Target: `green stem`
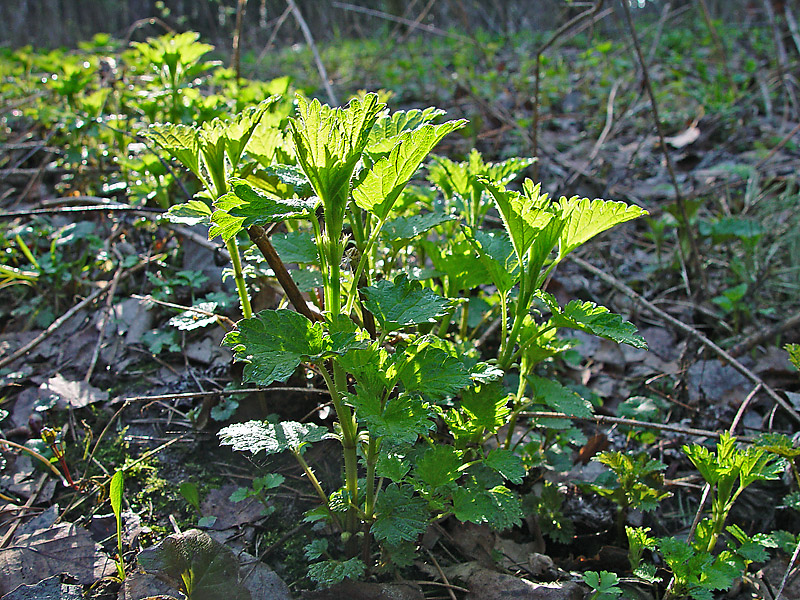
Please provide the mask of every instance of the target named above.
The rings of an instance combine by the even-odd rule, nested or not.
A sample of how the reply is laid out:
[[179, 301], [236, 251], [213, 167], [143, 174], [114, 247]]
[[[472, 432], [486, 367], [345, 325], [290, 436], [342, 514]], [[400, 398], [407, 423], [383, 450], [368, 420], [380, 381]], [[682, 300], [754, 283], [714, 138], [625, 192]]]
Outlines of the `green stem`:
[[358, 285], [365, 267], [369, 260], [370, 254], [385, 221], [380, 219], [372, 231], [366, 245], [362, 251], [353, 279], [350, 290], [348, 294], [346, 307], [344, 313], [349, 315], [353, 309], [355, 301], [358, 296]]
[[312, 485], [315, 491], [322, 501], [331, 518], [332, 522], [337, 526], [341, 528], [340, 524], [336, 515], [331, 509], [329, 504], [329, 500], [321, 486], [319, 481], [308, 464], [304, 459], [299, 451], [294, 451], [293, 449], [292, 453], [302, 468]]
[[524, 396], [527, 386], [527, 381], [526, 377], [528, 368], [527, 361], [523, 359], [520, 367], [518, 388], [514, 402], [514, 408], [512, 413], [508, 422], [508, 429], [505, 442], [505, 449], [511, 449], [513, 434], [519, 414], [523, 410], [526, 405], [523, 401]]
[[237, 244], [235, 238], [231, 238], [226, 243], [228, 251], [230, 255], [233, 268], [235, 282], [240, 301], [243, 317], [247, 319], [252, 317], [252, 310], [242, 268], [240, 256]]

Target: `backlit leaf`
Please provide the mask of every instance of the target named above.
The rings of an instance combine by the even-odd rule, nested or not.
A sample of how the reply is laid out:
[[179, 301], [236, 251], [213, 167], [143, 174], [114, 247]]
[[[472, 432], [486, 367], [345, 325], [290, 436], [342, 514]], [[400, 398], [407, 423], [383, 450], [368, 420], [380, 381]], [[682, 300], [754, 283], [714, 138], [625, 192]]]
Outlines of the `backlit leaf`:
[[547, 404], [554, 411], [581, 418], [588, 418], [592, 416], [591, 404], [575, 392], [555, 381], [530, 374], [527, 378], [532, 387], [532, 397]]
[[289, 450], [296, 453], [307, 444], [320, 441], [331, 436], [327, 428], [311, 423], [301, 423], [290, 421], [285, 421], [275, 424], [264, 421], [253, 421], [229, 425], [218, 432], [221, 445], [227, 445], [238, 451], [247, 451], [254, 455], [262, 451], [267, 455]]
[[442, 213], [426, 213], [424, 214], [418, 214], [396, 218], [386, 223], [382, 229], [382, 235], [390, 241], [409, 240], [443, 223], [450, 221], [457, 220], [455, 216]]
[[434, 323], [439, 318], [445, 315], [449, 304], [448, 300], [421, 286], [418, 282], [410, 281], [406, 274], [400, 274], [391, 282], [387, 280], [382, 280], [372, 286], [367, 287], [360, 290], [364, 297], [364, 306], [371, 312], [386, 331], [390, 331], [399, 327], [425, 323]]
[[179, 124], [157, 124], [150, 127], [144, 135], [176, 159], [198, 177], [200, 177], [199, 160], [200, 144], [198, 131], [195, 127]]
[[490, 468], [498, 472], [506, 479], [516, 484], [521, 484], [526, 472], [524, 466], [520, 457], [509, 450], [503, 449], [494, 449], [488, 454], [484, 460], [484, 464]]
[[599, 199], [591, 200], [575, 196], [568, 200], [562, 197], [559, 203], [563, 210], [568, 223], [561, 234], [559, 251], [561, 258], [596, 235], [616, 225], [649, 214], [643, 209], [634, 205], [628, 205], [623, 202], [609, 201]]

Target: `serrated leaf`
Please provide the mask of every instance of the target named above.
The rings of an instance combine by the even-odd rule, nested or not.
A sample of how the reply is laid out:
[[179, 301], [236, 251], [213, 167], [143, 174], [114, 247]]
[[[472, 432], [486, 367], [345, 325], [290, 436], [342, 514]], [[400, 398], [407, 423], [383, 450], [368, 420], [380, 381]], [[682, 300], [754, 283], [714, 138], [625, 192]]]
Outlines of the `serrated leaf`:
[[210, 224], [208, 237], [210, 241], [219, 236], [226, 242], [235, 237], [242, 229], [242, 225], [246, 217], [232, 215], [230, 211], [241, 205], [244, 202], [234, 194], [225, 194], [215, 200], [214, 205], [214, 210], [210, 218], [211, 224]]
[[478, 362], [470, 370], [469, 375], [473, 382], [477, 385], [487, 384], [501, 379], [506, 373], [494, 365], [484, 362]]
[[450, 486], [462, 475], [460, 468], [462, 464], [461, 453], [451, 446], [447, 445], [437, 445], [428, 449], [417, 462], [414, 469], [415, 476], [425, 484], [426, 489], [436, 490]]
[[403, 541], [414, 541], [427, 527], [429, 516], [425, 500], [413, 495], [413, 488], [392, 483], [381, 492], [376, 502], [376, 519], [370, 530], [377, 541], [396, 545]]
[[185, 225], [191, 227], [200, 224], [209, 225], [212, 209], [204, 202], [200, 200], [191, 200], [184, 203], [174, 205], [162, 216], [167, 220], [172, 223]]
[[511, 241], [506, 232], [492, 232], [481, 230], [474, 231], [465, 225], [464, 230], [466, 237], [474, 247], [498, 291], [504, 294], [511, 290], [518, 280], [520, 275], [519, 262], [517, 258]]
[[415, 109], [404, 111], [399, 111], [389, 114], [382, 114], [375, 123], [370, 132], [366, 151], [372, 154], [389, 152], [395, 145], [398, 137], [404, 132], [415, 129], [425, 123], [445, 114], [445, 110], [429, 107], [423, 110]]
[[437, 398], [455, 394], [460, 390], [472, 384], [469, 374], [462, 361], [448, 354], [441, 349], [422, 342], [409, 348], [397, 366], [397, 375], [407, 392], [417, 392]]
[[503, 449], [493, 449], [485, 458], [483, 463], [490, 468], [498, 472], [506, 479], [516, 484], [521, 484], [526, 472], [525, 468], [520, 457], [509, 450]]
[[251, 421], [243, 423], [236, 423], [219, 430], [220, 444], [232, 446], [233, 450], [250, 452], [254, 455], [262, 451], [267, 455], [289, 450], [297, 453], [304, 445], [325, 439], [331, 435], [326, 428], [310, 423], [302, 423], [290, 421], [286, 421], [275, 424], [264, 421]]
[[313, 189], [308, 179], [300, 168], [293, 165], [282, 165], [273, 165], [265, 168], [263, 172], [268, 176], [276, 177], [283, 185], [290, 186], [294, 193], [300, 198], [310, 198], [313, 194]]
[[238, 331], [230, 331], [223, 339], [223, 345], [231, 347], [237, 360], [245, 361], [244, 380], [266, 386], [275, 381], [284, 381], [291, 375], [303, 359], [320, 354], [324, 349], [322, 324], [312, 322], [295, 311], [285, 310], [269, 310], [261, 311], [252, 318], [244, 319], [238, 323]]
[[379, 477], [385, 477], [392, 481], [399, 483], [406, 475], [410, 469], [411, 465], [404, 455], [392, 450], [387, 449], [387, 445], [383, 444], [376, 466], [376, 472]]
[[789, 354], [789, 360], [798, 371], [800, 371], [800, 344], [788, 344], [783, 347]]
[[567, 223], [560, 237], [560, 245], [559, 252], [561, 258], [596, 235], [616, 225], [648, 214], [646, 210], [634, 205], [628, 205], [623, 202], [609, 201], [599, 199], [591, 200], [574, 196], [568, 200], [563, 196], [558, 203], [564, 212]]
[[233, 119], [223, 122], [224, 127], [225, 150], [232, 166], [236, 169], [242, 154], [249, 142], [253, 133], [266, 111], [280, 99], [276, 96], [271, 96], [255, 105], [247, 108], [236, 115]]
[[316, 205], [316, 199], [282, 199], [263, 194], [251, 186], [247, 181], [240, 179], [230, 179], [229, 183], [231, 190], [228, 195], [233, 195], [240, 201], [227, 211], [234, 217], [244, 217], [241, 223], [241, 227], [248, 228], [254, 225], [262, 225], [284, 221], [289, 218], [303, 217], [309, 215]]
[[309, 103], [303, 96], [297, 96], [298, 114], [296, 118], [290, 118], [291, 135], [294, 142], [298, 161], [316, 193], [322, 200], [326, 212], [325, 217], [336, 236], [341, 228], [350, 190], [350, 179], [368, 141], [369, 133], [385, 105], [378, 103], [378, 95], [370, 93], [362, 99], [355, 98], [345, 108], [332, 108], [315, 100]]
[[323, 286], [322, 274], [319, 271], [307, 269], [298, 270], [289, 271], [290, 275], [297, 286], [299, 291], [304, 292], [311, 292]]
[[459, 290], [471, 290], [476, 287], [490, 281], [489, 273], [462, 231], [451, 237], [447, 238], [445, 245], [438, 241], [423, 240], [422, 245], [436, 270], [447, 276], [448, 284], [448, 295], [452, 297], [457, 295]]
[[[179, 330], [189, 331], [201, 328], [217, 322], [217, 317], [214, 315], [207, 315], [191, 310], [187, 310], [171, 318], [167, 323]], [[207, 313], [213, 313], [217, 308], [217, 302], [202, 302], [192, 307]]]
[[459, 487], [452, 494], [454, 516], [461, 522], [469, 522], [479, 524], [487, 521], [487, 516], [495, 510], [495, 505], [491, 497], [485, 490], [481, 490], [473, 487]]
[[217, 600], [222, 597], [231, 600], [251, 600], [250, 592], [238, 581], [239, 562], [235, 554], [228, 548], [198, 529], [191, 529], [182, 533], [170, 535], [158, 544], [140, 552], [137, 559], [141, 567], [147, 572], [156, 574], [172, 582], [175, 587], [182, 587], [191, 600]]
[[365, 423], [367, 428], [371, 435], [377, 438], [386, 438], [389, 443], [397, 445], [415, 443], [419, 436], [427, 435], [434, 425], [431, 419], [433, 415], [428, 406], [419, 397], [406, 394], [402, 394], [395, 398], [389, 398], [382, 409], [380, 401], [376, 396], [362, 394], [348, 397], [348, 402], [355, 408], [357, 418]]
[[433, 148], [447, 134], [465, 125], [465, 119], [436, 125], [426, 124], [402, 134], [388, 155], [381, 158], [373, 164], [366, 175], [362, 177], [352, 193], [354, 202], [360, 207], [373, 213], [381, 220], [386, 218], [395, 202], [422, 162]]
[[492, 529], [500, 531], [520, 524], [523, 516], [519, 500], [516, 495], [504, 486], [497, 486], [487, 491], [494, 505], [494, 510], [491, 514], [487, 515], [487, 520]]
[[522, 264], [526, 259], [526, 255], [539, 233], [553, 220], [561, 217], [548, 209], [550, 203], [548, 195], [540, 193], [540, 185], [523, 187], [524, 193], [506, 190], [487, 179], [480, 179], [482, 183], [494, 199], [509, 235], [519, 263]]
[[314, 560], [320, 557], [328, 551], [328, 540], [324, 538], [318, 538], [313, 540], [304, 547], [304, 556], [309, 560]]
[[289, 145], [284, 135], [283, 131], [273, 126], [262, 120], [256, 127], [251, 136], [245, 148], [247, 155], [253, 158], [263, 167], [271, 167], [276, 160], [279, 149], [284, 149]]
[[559, 327], [573, 328], [609, 339], [618, 343], [626, 343], [636, 348], [647, 349], [646, 341], [637, 331], [635, 325], [623, 319], [620, 315], [610, 312], [606, 307], [600, 306], [590, 301], [572, 300], [562, 310], [558, 305], [554, 297], [546, 292], [537, 292], [538, 297], [544, 300], [552, 312], [551, 323]]
[[364, 297], [364, 306], [371, 312], [381, 325], [384, 331], [391, 331], [400, 327], [426, 323], [435, 323], [437, 319], [445, 315], [449, 304], [448, 300], [421, 286], [418, 282], [410, 281], [406, 274], [399, 274], [393, 281], [383, 280], [373, 285], [360, 290]]
[[352, 558], [345, 561], [329, 560], [319, 562], [309, 565], [308, 570], [308, 575], [310, 579], [325, 587], [333, 586], [347, 579], [358, 580], [364, 575], [366, 568], [363, 562], [357, 558]]
[[150, 139], [176, 159], [199, 178], [201, 178], [199, 163], [200, 143], [198, 129], [192, 126], [177, 124], [157, 124], [151, 126], [144, 136]]
[[532, 387], [532, 398], [542, 401], [555, 411], [580, 418], [589, 418], [593, 415], [590, 403], [572, 390], [553, 380], [531, 375], [526, 377]]
[[430, 212], [430, 213], [410, 215], [396, 218], [386, 223], [382, 229], [381, 234], [389, 241], [409, 240], [443, 223], [455, 220], [458, 220], [456, 216], [442, 213]]
[[229, 332], [223, 339], [223, 344], [231, 347], [236, 358], [247, 363], [244, 369], [244, 380], [266, 386], [275, 381], [285, 381], [300, 363], [305, 360], [313, 362], [323, 360], [363, 345], [355, 331], [344, 332], [332, 326], [330, 335], [326, 335], [322, 322], [311, 323], [306, 317], [293, 311], [282, 309], [261, 311], [251, 318], [242, 320], [237, 324], [238, 330]]
[[312, 235], [306, 231], [295, 231], [283, 234], [273, 234], [270, 239], [275, 249], [284, 263], [318, 264], [319, 256], [317, 248]]

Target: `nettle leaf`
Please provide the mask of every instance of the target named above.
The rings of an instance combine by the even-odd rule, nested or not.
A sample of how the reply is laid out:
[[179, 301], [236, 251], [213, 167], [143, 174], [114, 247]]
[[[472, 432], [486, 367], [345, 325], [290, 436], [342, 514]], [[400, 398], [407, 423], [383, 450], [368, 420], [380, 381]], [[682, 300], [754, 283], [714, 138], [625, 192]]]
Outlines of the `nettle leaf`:
[[313, 323], [303, 316], [293, 311], [282, 309], [261, 311], [253, 317], [239, 321], [238, 330], [229, 332], [224, 338], [222, 343], [232, 348], [236, 358], [247, 363], [244, 369], [244, 380], [266, 386], [275, 381], [283, 381], [289, 377], [300, 363], [305, 360], [313, 362], [323, 360], [363, 345], [355, 331], [343, 331], [336, 323], [331, 329], [331, 335], [325, 335], [323, 323]]
[[395, 482], [400, 482], [406, 475], [411, 467], [410, 461], [404, 455], [389, 449], [388, 449], [385, 443], [382, 447], [376, 466], [376, 472], [379, 477], [385, 477]]
[[616, 225], [648, 214], [647, 211], [635, 205], [628, 205], [623, 202], [609, 201], [599, 199], [591, 200], [574, 196], [568, 200], [563, 196], [558, 203], [564, 211], [567, 222], [560, 239], [560, 254], [561, 258], [596, 235]]
[[610, 312], [606, 307], [600, 306], [590, 301], [572, 300], [562, 310], [558, 305], [554, 297], [550, 294], [538, 291], [536, 295], [546, 303], [552, 312], [551, 321], [555, 326], [577, 329], [620, 343], [626, 343], [636, 348], [647, 349], [647, 344], [643, 337], [637, 333], [637, 328], [631, 323], [625, 320], [618, 314]]
[[302, 315], [293, 311], [284, 310], [264, 310], [251, 318], [241, 320], [238, 324], [238, 331], [230, 331], [223, 339], [223, 345], [231, 347], [237, 360], [245, 361], [244, 380], [266, 386], [273, 382], [286, 380], [303, 360], [319, 354], [323, 351], [323, 331], [321, 323], [313, 323]]
[[438, 125], [425, 124], [416, 129], [403, 133], [387, 156], [382, 157], [373, 164], [366, 175], [362, 177], [352, 193], [354, 202], [360, 207], [376, 215], [380, 219], [385, 219], [397, 199], [426, 156], [443, 137], [454, 130], [462, 127], [466, 124], [466, 120], [448, 122]]
[[304, 270], [293, 270], [289, 271], [291, 277], [297, 286], [299, 291], [304, 292], [311, 292], [323, 286], [322, 274], [319, 271], [303, 269]]
[[269, 167], [276, 161], [278, 150], [284, 150], [289, 145], [286, 140], [282, 130], [269, 124], [262, 119], [253, 132], [245, 148], [247, 155], [253, 158], [263, 167]]
[[172, 206], [163, 216], [168, 221], [175, 224], [185, 225], [190, 227], [201, 224], [206, 225], [210, 225], [210, 218], [212, 214], [212, 209], [204, 202], [200, 200], [190, 200], [190, 201]]
[[532, 387], [532, 397], [537, 400], [542, 401], [555, 411], [580, 418], [589, 418], [593, 415], [591, 404], [574, 391], [553, 380], [529, 374], [527, 378]]
[[265, 113], [269, 109], [279, 100], [279, 96], [271, 96], [255, 105], [247, 108], [235, 116], [232, 120], [223, 122], [224, 128], [225, 149], [231, 164], [236, 167], [255, 130]]
[[379, 399], [375, 396], [367, 394], [348, 396], [348, 402], [355, 408], [357, 418], [365, 423], [370, 434], [377, 438], [385, 438], [389, 442], [396, 445], [415, 443], [419, 437], [427, 435], [435, 425], [431, 420], [433, 414], [428, 405], [416, 396], [401, 393], [398, 397], [387, 400], [383, 409]]
[[386, 332], [405, 326], [427, 323], [435, 323], [438, 319], [446, 314], [449, 304], [448, 300], [421, 286], [418, 282], [409, 280], [406, 274], [400, 274], [391, 282], [384, 279], [373, 285], [360, 290], [364, 297], [364, 305], [374, 316]]
[[261, 225], [283, 221], [289, 218], [304, 217], [309, 215], [314, 209], [317, 203], [317, 199], [282, 199], [263, 194], [251, 186], [247, 181], [239, 179], [230, 179], [229, 183], [231, 190], [228, 195], [233, 195], [240, 200], [228, 212], [235, 217], [245, 217], [241, 222], [241, 228], [248, 228], [254, 225]]
[[449, 295], [454, 296], [458, 290], [470, 290], [491, 280], [489, 274], [481, 259], [476, 255], [475, 250], [471, 244], [466, 238], [463, 232], [459, 232], [453, 237], [447, 238], [446, 244], [423, 239], [422, 244], [436, 270], [447, 275]]
[[432, 213], [418, 214], [400, 217], [386, 223], [382, 229], [381, 234], [389, 241], [409, 240], [443, 223], [451, 221], [457, 220], [456, 216], [443, 213], [431, 212]]
[[526, 472], [525, 468], [520, 457], [511, 451], [504, 449], [493, 449], [485, 458], [483, 462], [485, 465], [501, 474], [506, 479], [516, 484], [521, 484]]
[[335, 585], [347, 579], [359, 580], [363, 576], [366, 570], [365, 564], [359, 558], [352, 558], [344, 561], [340, 561], [331, 559], [314, 563], [308, 566], [308, 577], [323, 587], [327, 587]]
[[413, 489], [409, 486], [392, 483], [379, 494], [376, 503], [376, 519], [370, 530], [377, 541], [395, 545], [403, 541], [414, 541], [427, 527], [429, 515], [426, 500], [414, 495]]
[[[169, 320], [168, 324], [180, 330], [189, 331], [208, 326], [217, 322], [217, 318], [214, 314], [208, 315], [192, 310], [187, 310], [173, 317]], [[218, 306], [216, 302], [201, 302], [193, 307], [207, 313], [214, 313]]]
[[201, 178], [199, 163], [200, 144], [199, 133], [196, 127], [179, 124], [157, 124], [151, 126], [144, 136], [150, 139], [186, 167], [197, 177]]
[[462, 361], [441, 349], [431, 345], [426, 338], [421, 338], [418, 342], [408, 348], [403, 356], [399, 358], [396, 366], [398, 378], [408, 392], [416, 392], [438, 398], [455, 394], [472, 383], [469, 374]]
[[460, 408], [446, 412], [444, 418], [458, 443], [466, 443], [480, 439], [487, 432], [494, 432], [505, 423], [511, 411], [508, 405], [508, 396], [500, 384], [496, 383], [464, 389], [461, 395]]
[[289, 450], [293, 452], [299, 452], [303, 446], [310, 443], [317, 442], [333, 436], [326, 428], [312, 423], [302, 423], [290, 421], [285, 421], [275, 424], [264, 421], [251, 421], [229, 425], [220, 430], [218, 434], [221, 445], [228, 445], [237, 451], [248, 451], [254, 455], [262, 451], [267, 455]]
[[155, 574], [171, 582], [174, 587], [182, 588], [191, 600], [216, 600], [222, 597], [232, 600], [250, 600], [251, 596], [247, 588], [238, 582], [239, 562], [235, 554], [227, 547], [211, 538], [208, 534], [196, 529], [192, 529], [182, 533], [170, 535], [159, 543], [138, 553], [137, 559], [141, 567], [147, 572]]
[[370, 131], [367, 151], [371, 154], [377, 154], [389, 152], [395, 145], [399, 136], [404, 132], [415, 129], [422, 125], [431, 121], [440, 116], [444, 115], [446, 111], [432, 107], [428, 107], [424, 110], [414, 109], [406, 111], [397, 111], [391, 114], [383, 114], [379, 117]]
[[487, 384], [502, 378], [506, 373], [495, 365], [484, 362], [478, 362], [469, 370], [470, 377], [475, 384]]
[[332, 220], [341, 224], [349, 195], [351, 175], [368, 141], [369, 133], [385, 105], [378, 102], [378, 95], [370, 93], [362, 99], [354, 98], [345, 108], [332, 108], [315, 100], [309, 103], [303, 96], [297, 96], [298, 116], [290, 119], [291, 134], [295, 145], [298, 162], [308, 178], [317, 195], [322, 199], [326, 212], [335, 213], [330, 216]]
[[550, 202], [547, 194], [540, 194], [540, 185], [523, 187], [525, 194], [519, 192], [506, 190], [487, 179], [480, 179], [481, 183], [485, 186], [494, 199], [510, 237], [519, 262], [522, 263], [528, 250], [534, 242], [540, 231], [544, 229], [552, 220], [558, 218], [556, 214], [547, 210]]
[[516, 283], [520, 276], [519, 261], [515, 254], [514, 248], [507, 233], [499, 231], [495, 232], [480, 230], [474, 230], [464, 225], [463, 229], [467, 238], [474, 247], [498, 291], [504, 294], [511, 290]]
[[789, 354], [789, 359], [795, 368], [800, 372], [800, 344], [788, 344], [783, 347]]
[[506, 487], [502, 486], [497, 486], [487, 491], [493, 502], [495, 509], [494, 513], [490, 515], [488, 521], [493, 530], [501, 530], [516, 526], [520, 524], [523, 515], [518, 497]]
[[283, 184], [290, 187], [299, 198], [308, 198], [312, 196], [314, 191], [310, 183], [302, 170], [293, 165], [273, 165], [266, 168], [263, 171], [266, 175], [275, 177]]
[[306, 231], [296, 231], [283, 234], [273, 234], [270, 239], [275, 249], [284, 263], [314, 264], [318, 264], [319, 260], [319, 256], [317, 248], [312, 235]]
[[451, 486], [463, 474], [460, 468], [463, 463], [461, 456], [461, 452], [448, 445], [437, 445], [428, 449], [417, 462], [414, 469], [415, 476], [423, 483], [423, 489], [437, 490]]
[[215, 200], [214, 205], [214, 211], [210, 218], [211, 224], [210, 224], [208, 237], [210, 241], [219, 236], [226, 242], [235, 237], [242, 229], [242, 225], [246, 218], [245, 216], [236, 216], [230, 213], [245, 202], [234, 194], [225, 194]]

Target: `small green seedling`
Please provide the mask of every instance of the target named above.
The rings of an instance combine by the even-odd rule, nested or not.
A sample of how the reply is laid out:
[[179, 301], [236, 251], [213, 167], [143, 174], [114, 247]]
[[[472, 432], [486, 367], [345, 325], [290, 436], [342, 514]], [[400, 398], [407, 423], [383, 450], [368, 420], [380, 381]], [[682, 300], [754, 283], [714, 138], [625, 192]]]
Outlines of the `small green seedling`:
[[109, 496], [116, 522], [117, 550], [118, 552], [116, 562], [117, 571], [120, 580], [125, 580], [126, 576], [123, 556], [122, 523], [121, 513], [124, 481], [124, 475], [123, 471], [119, 470], [113, 474], [110, 484]]
[[614, 600], [622, 594], [622, 590], [617, 586], [620, 582], [619, 577], [614, 573], [606, 571], [588, 571], [583, 574], [584, 582], [591, 587], [593, 591], [589, 597], [589, 600]]

